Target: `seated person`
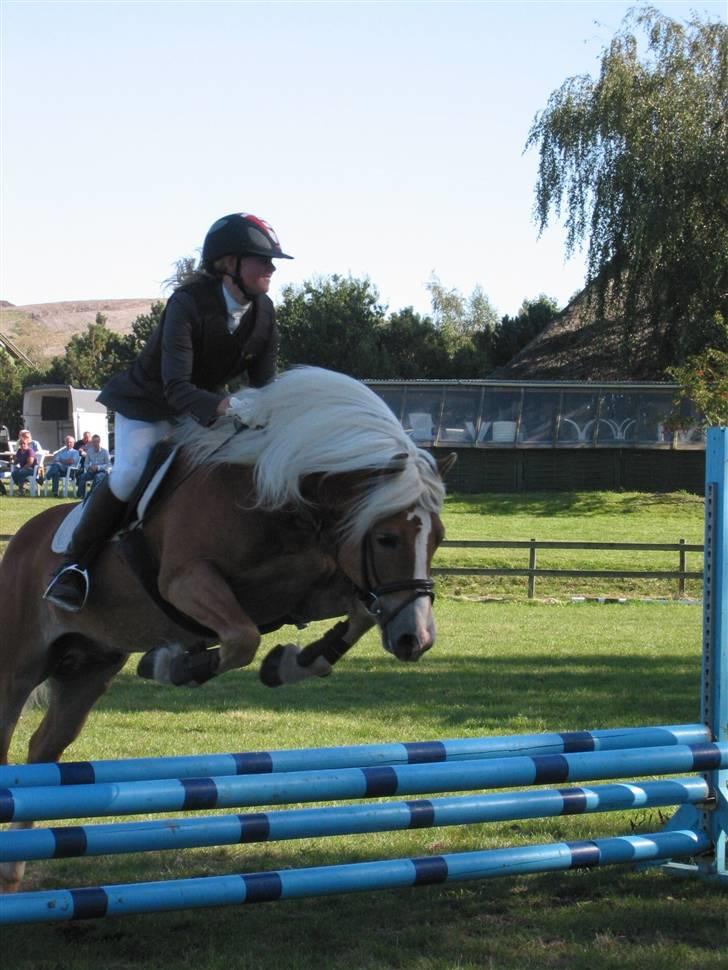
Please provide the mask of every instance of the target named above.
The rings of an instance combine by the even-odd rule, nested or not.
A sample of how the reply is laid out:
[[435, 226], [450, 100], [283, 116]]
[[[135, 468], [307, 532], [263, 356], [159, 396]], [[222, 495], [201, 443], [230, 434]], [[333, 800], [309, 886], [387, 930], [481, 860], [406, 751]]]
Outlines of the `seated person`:
[[18, 487], [20, 496], [22, 496], [25, 482], [33, 476], [37, 459], [35, 451], [32, 446], [30, 432], [25, 430], [20, 432], [17, 450], [13, 456], [11, 474], [13, 483]]
[[54, 454], [52, 462], [45, 472], [45, 478], [52, 483], [52, 492], [54, 497], [58, 497], [58, 492], [59, 480], [65, 477], [69, 467], [74, 467], [78, 465], [80, 456], [78, 451], [74, 446], [74, 440], [73, 436], [69, 435], [64, 438], [65, 446]]
[[79, 451], [80, 459], [80, 471], [84, 470], [86, 451], [91, 443], [91, 434], [89, 431], [85, 431], [80, 439], [74, 442], [74, 448]]
[[31, 438], [31, 447], [35, 453], [38, 466], [37, 480], [39, 484], [43, 484], [45, 471], [43, 463], [45, 454], [45, 451], [38, 440]]
[[93, 488], [97, 481], [108, 473], [111, 464], [108, 450], [102, 447], [99, 434], [92, 436], [91, 442], [86, 448], [86, 456], [84, 470], [79, 475], [77, 481], [77, 496], [83, 499], [88, 483]]

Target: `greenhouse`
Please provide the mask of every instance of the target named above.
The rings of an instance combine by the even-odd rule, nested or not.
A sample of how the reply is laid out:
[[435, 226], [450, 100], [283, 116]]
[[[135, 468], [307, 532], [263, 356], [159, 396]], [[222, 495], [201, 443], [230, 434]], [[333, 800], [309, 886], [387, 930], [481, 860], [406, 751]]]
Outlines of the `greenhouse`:
[[605, 383], [601, 384], [550, 381], [498, 382], [484, 381], [372, 381], [367, 383], [389, 406], [417, 442], [425, 446], [448, 446], [482, 448], [620, 448], [704, 449], [704, 435], [696, 411], [688, 404], [681, 404], [682, 430], [671, 430], [668, 419], [674, 410], [675, 386], [670, 384]]

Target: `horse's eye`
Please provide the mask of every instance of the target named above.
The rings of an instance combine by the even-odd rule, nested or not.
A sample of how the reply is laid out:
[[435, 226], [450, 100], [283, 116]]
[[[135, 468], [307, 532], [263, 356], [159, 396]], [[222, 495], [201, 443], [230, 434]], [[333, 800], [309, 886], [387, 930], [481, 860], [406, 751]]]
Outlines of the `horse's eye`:
[[398, 544], [398, 537], [393, 534], [381, 534], [376, 537], [377, 544], [385, 548], [396, 548]]

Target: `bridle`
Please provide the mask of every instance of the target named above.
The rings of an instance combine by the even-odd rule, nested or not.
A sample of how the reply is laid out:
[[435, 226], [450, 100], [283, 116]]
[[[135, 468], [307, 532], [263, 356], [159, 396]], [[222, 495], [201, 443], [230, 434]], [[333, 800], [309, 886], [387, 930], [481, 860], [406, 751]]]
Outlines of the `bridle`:
[[[363, 587], [354, 584], [359, 597], [365, 608], [375, 619], [382, 630], [403, 610], [422, 596], [428, 596], [432, 603], [435, 599], [434, 580], [427, 578], [400, 580], [381, 584], [376, 571], [371, 533], [367, 533], [362, 546], [361, 570], [363, 582]], [[392, 611], [387, 613], [380, 599], [387, 594], [409, 590], [412, 594]]]

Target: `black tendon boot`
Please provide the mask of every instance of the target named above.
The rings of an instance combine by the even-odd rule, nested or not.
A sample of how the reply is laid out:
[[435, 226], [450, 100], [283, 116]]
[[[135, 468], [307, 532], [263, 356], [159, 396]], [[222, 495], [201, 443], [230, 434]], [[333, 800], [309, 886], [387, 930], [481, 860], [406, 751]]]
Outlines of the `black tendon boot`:
[[42, 597], [58, 607], [70, 612], [79, 612], [85, 604], [89, 590], [88, 569], [105, 542], [112, 534], [122, 521], [127, 503], [118, 499], [110, 489], [107, 476], [92, 491], [86, 501], [81, 519], [72, 536], [66, 560], [56, 572]]

